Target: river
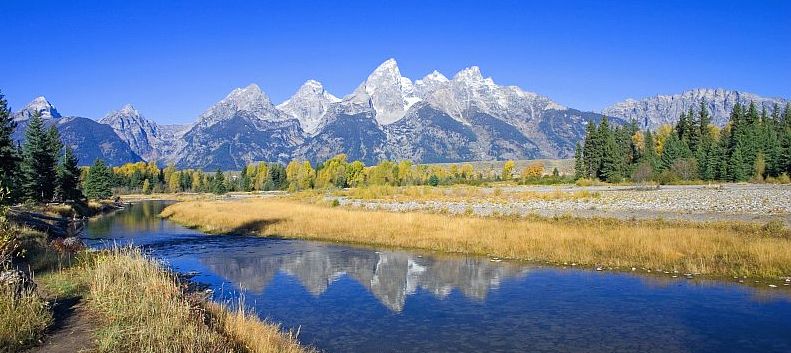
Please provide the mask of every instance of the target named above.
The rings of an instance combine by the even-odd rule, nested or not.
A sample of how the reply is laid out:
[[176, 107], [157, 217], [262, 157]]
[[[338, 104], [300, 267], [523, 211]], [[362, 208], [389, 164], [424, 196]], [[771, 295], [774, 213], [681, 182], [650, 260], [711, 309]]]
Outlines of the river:
[[261, 317], [298, 332], [300, 341], [326, 352], [791, 352], [791, 292], [788, 288], [764, 289], [722, 281], [675, 278], [545, 266], [478, 257], [450, 256], [426, 252], [356, 247], [323, 242], [275, 239], [247, 236], [209, 236], [157, 217], [167, 203], [151, 201], [134, 204], [122, 211], [90, 221], [83, 234], [91, 247], [136, 244], [177, 272], [196, 272], [195, 280], [211, 287], [215, 300], [238, 304], [239, 297]]

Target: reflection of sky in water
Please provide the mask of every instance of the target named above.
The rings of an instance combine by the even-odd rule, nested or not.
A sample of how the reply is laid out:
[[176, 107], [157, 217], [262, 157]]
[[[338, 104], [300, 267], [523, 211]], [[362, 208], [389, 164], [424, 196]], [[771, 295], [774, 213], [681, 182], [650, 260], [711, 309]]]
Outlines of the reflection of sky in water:
[[774, 290], [782, 295], [765, 295], [772, 292], [719, 282], [698, 283], [685, 280], [527, 266], [472, 257], [443, 257], [399, 251], [379, 251], [314, 242], [231, 236], [206, 236], [156, 218], [162, 204], [146, 203], [95, 222], [88, 227], [88, 238], [105, 238], [93, 244], [132, 242], [141, 245], [180, 271], [198, 271], [197, 280], [212, 285], [217, 299], [235, 300], [239, 295], [262, 316], [301, 332], [299, 338], [328, 352], [452, 352], [456, 351], [549, 352], [745, 352], [791, 352], [791, 305], [787, 291]]

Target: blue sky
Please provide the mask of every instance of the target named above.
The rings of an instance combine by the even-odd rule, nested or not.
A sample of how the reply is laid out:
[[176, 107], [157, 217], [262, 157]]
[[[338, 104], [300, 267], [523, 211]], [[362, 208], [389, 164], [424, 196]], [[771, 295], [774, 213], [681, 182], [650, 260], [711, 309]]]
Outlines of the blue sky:
[[318, 79], [336, 96], [348, 94], [379, 64], [391, 56], [397, 59], [403, 75], [415, 80], [436, 69], [449, 76], [466, 66], [477, 65], [498, 83], [513, 84], [552, 98], [559, 103], [580, 109], [597, 111], [624, 98], [674, 93], [696, 87], [721, 87], [754, 92], [761, 95], [791, 98], [791, 1], [398, 1], [299, 1], [281, 2], [241, 1], [65, 1], [3, 0], [0, 4], [0, 19], [4, 52], [0, 57], [0, 88], [16, 110], [38, 95], [47, 96], [63, 114], [97, 118], [129, 102], [150, 118], [163, 123], [188, 122], [234, 88], [257, 82], [276, 104], [288, 97], [307, 79]]

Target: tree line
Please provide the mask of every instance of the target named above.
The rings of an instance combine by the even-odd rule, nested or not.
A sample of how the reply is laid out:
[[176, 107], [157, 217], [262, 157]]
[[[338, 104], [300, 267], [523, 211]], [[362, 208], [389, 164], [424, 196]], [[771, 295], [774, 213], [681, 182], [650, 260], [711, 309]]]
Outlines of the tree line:
[[655, 131], [638, 129], [635, 120], [621, 126], [613, 126], [605, 116], [598, 125], [592, 121], [587, 124], [585, 137], [582, 143], [577, 143], [575, 157], [575, 177], [618, 182], [628, 179], [639, 182], [652, 181], [667, 183], [696, 180], [717, 181], [789, 182], [791, 171], [791, 104], [787, 104], [783, 109], [775, 105], [771, 113], [764, 109], [759, 110], [754, 102], [745, 107], [739, 103], [735, 104], [730, 114], [728, 123], [721, 129], [711, 123], [711, 116], [704, 101], [699, 106], [681, 114], [676, 125], [663, 125]]
[[[299, 191], [311, 189], [340, 188], [376, 185], [404, 186], [411, 185], [428, 185], [433, 186], [459, 184], [478, 185], [482, 183], [503, 180], [512, 180], [520, 182], [556, 182], [562, 178], [555, 168], [553, 175], [544, 175], [544, 165], [540, 162], [535, 162], [527, 166], [517, 175], [514, 161], [506, 161], [501, 172], [490, 170], [478, 170], [470, 163], [442, 165], [417, 165], [405, 160], [397, 162], [384, 160], [373, 166], [366, 166], [362, 161], [349, 161], [345, 154], [339, 154], [315, 166], [306, 160], [294, 160], [286, 164], [262, 162], [248, 164], [238, 172], [224, 172], [219, 170], [209, 173], [195, 169], [178, 170], [172, 164], [160, 169], [155, 162], [129, 163], [113, 168], [107, 178], [115, 193], [208, 192], [220, 194], [233, 191], [271, 191], [278, 190]], [[83, 173], [98, 167], [94, 165]]]

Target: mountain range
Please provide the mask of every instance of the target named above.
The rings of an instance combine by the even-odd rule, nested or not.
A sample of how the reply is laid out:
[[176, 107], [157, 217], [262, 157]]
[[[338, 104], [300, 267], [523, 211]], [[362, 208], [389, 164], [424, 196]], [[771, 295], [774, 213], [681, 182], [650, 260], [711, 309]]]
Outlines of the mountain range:
[[753, 102], [770, 109], [776, 104], [782, 106], [789, 102], [781, 98], [767, 98], [744, 92], [720, 89], [697, 89], [670, 96], [661, 95], [640, 100], [628, 99], [605, 109], [602, 114], [565, 107], [547, 97], [512, 86], [498, 85], [475, 66], [463, 69], [450, 78], [436, 71], [414, 81], [402, 76], [395, 60], [389, 59], [380, 65], [351, 93], [340, 98], [328, 92], [319, 81], [308, 80], [288, 99], [276, 106], [256, 84], [236, 89], [198, 116], [194, 123], [187, 125], [161, 125], [147, 118], [129, 104], [97, 120], [73, 116], [63, 117], [45, 97], [37, 98], [13, 115], [18, 124], [14, 137], [21, 141], [26, 123], [33, 115], [39, 115], [48, 123], [58, 127], [66, 144], [73, 148], [84, 165], [100, 157], [113, 165], [144, 160], [186, 168], [237, 170], [253, 161], [286, 162], [295, 158], [320, 162], [339, 153], [346, 153], [350, 160], [361, 160], [369, 165], [383, 159], [399, 160], [408, 159], [418, 163], [547, 158], [567, 158], [573, 156], [575, 145], [583, 138], [587, 121], [599, 121], [605, 114], [618, 125], [635, 118], [645, 129], [676, 121], [680, 113], [705, 102], [712, 113], [714, 124], [724, 125], [734, 104]]

